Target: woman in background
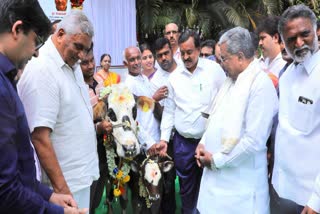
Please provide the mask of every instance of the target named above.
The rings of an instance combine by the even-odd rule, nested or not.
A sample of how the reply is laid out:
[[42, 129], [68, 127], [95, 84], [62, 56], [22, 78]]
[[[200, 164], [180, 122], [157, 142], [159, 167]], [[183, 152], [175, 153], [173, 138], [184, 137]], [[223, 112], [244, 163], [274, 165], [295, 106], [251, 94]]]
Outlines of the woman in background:
[[111, 65], [111, 56], [108, 54], [103, 54], [100, 59], [100, 62], [101, 68], [95, 75], [95, 77], [98, 81], [100, 78], [103, 82], [105, 87], [114, 84], [118, 84], [120, 81], [120, 75], [117, 74], [117, 73], [109, 71], [109, 69]]
[[146, 76], [149, 80], [152, 79], [152, 78], [156, 71], [155, 64], [155, 59], [153, 54], [149, 45], [145, 43], [145, 44], [140, 45], [141, 56], [142, 62], [141, 60], [142, 70], [142, 74]]

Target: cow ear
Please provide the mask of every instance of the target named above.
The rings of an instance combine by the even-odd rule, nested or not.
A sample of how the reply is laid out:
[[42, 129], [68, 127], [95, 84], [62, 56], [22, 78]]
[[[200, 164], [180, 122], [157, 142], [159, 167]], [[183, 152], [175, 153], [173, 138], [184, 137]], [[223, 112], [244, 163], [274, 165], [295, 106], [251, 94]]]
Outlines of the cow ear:
[[174, 166], [174, 162], [172, 161], [165, 161], [160, 164], [160, 165], [162, 172], [166, 172], [170, 171], [173, 167]]
[[138, 173], [139, 171], [139, 165], [136, 161], [132, 160], [134, 161], [131, 161], [130, 166], [131, 164], [131, 170], [134, 172]]

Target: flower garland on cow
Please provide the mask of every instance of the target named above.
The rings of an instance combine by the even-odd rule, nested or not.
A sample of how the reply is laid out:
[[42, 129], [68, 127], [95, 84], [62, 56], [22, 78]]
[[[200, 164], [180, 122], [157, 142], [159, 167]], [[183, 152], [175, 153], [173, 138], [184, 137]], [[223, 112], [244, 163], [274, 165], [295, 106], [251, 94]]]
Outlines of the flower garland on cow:
[[[116, 132], [123, 129], [123, 130], [128, 132], [133, 133], [130, 140], [137, 142], [133, 147], [138, 147], [138, 148], [131, 150], [125, 147], [125, 145], [121, 145], [121, 141], [125, 141], [125, 139], [120, 139], [122, 136], [115, 134], [104, 134], [103, 139], [103, 143], [105, 147], [106, 151], [106, 156], [108, 168], [109, 175], [113, 180], [113, 196], [118, 197], [125, 194], [125, 184], [131, 180], [129, 175], [130, 169], [130, 162], [139, 152], [138, 141], [137, 136], [138, 129], [138, 125], [134, 119], [134, 114], [130, 119], [129, 115], [125, 115], [126, 119], [119, 123], [116, 117], [116, 111], [122, 108], [126, 109], [131, 103], [132, 109], [136, 108], [135, 105], [135, 101], [133, 96], [129, 90], [121, 85], [108, 86], [100, 90], [100, 95], [99, 100], [107, 100], [106, 107], [103, 107], [107, 114], [102, 118], [107, 118], [111, 122], [113, 127], [113, 131]], [[114, 143], [116, 143], [116, 147], [117, 153], [114, 147]], [[132, 113], [135, 111], [133, 109]]]
[[[144, 111], [153, 110], [154, 106], [154, 101], [146, 97], [138, 97], [136, 102], [131, 92], [125, 87], [121, 86], [121, 83], [116, 85], [109, 86], [100, 90], [99, 102], [94, 110], [95, 118], [98, 117], [109, 120], [112, 124], [113, 130], [113, 134], [105, 134], [103, 137], [103, 142], [105, 149], [109, 179], [111, 178], [113, 197], [125, 196], [126, 190], [125, 186], [130, 180], [129, 173], [131, 169], [130, 163], [132, 163], [134, 157], [138, 155], [142, 146], [138, 143], [138, 139], [139, 125], [135, 120], [137, 112], [137, 105]], [[145, 199], [148, 209], [152, 203], [149, 199], [151, 195], [141, 177], [139, 180], [139, 195]], [[121, 144], [122, 143], [129, 139], [135, 139], [136, 144], [129, 146], [124, 149], [125, 145]], [[129, 135], [130, 138], [124, 139], [124, 135]], [[125, 110], [126, 114], [122, 113], [121, 110]], [[147, 163], [152, 162], [150, 159]], [[144, 137], [142, 137], [143, 141], [145, 141]], [[100, 111], [95, 110], [100, 108]], [[140, 135], [144, 135], [141, 132]]]

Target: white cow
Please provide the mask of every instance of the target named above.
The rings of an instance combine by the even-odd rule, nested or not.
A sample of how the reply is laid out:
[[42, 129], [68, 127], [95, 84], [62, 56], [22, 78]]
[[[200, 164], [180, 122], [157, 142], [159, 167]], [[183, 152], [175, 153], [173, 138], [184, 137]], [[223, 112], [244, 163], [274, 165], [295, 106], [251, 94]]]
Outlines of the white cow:
[[140, 145], [138, 141], [137, 134], [137, 124], [135, 120], [137, 111], [136, 103], [133, 94], [129, 90], [123, 83], [113, 85], [105, 90], [106, 96], [102, 99], [104, 102], [100, 101], [94, 108], [94, 115], [95, 119], [99, 118], [108, 120], [112, 123], [113, 127], [113, 131], [112, 135], [114, 139], [114, 143], [116, 144], [116, 152], [118, 156], [127, 159], [131, 159], [140, 153]]

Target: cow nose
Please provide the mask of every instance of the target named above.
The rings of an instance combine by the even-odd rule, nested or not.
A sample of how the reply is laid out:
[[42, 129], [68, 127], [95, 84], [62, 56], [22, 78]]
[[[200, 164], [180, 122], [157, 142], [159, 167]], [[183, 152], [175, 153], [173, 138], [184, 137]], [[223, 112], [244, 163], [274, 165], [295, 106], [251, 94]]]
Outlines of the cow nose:
[[123, 128], [125, 131], [129, 131], [130, 129], [131, 124], [130, 120], [128, 116], [123, 116], [122, 119], [122, 123], [127, 123], [130, 125], [128, 126], [123, 126]]
[[130, 157], [135, 155], [136, 153], [136, 146], [135, 144], [132, 144], [128, 145], [122, 145], [123, 149], [125, 153], [125, 156]]

